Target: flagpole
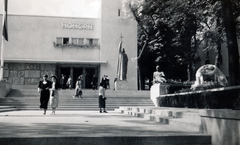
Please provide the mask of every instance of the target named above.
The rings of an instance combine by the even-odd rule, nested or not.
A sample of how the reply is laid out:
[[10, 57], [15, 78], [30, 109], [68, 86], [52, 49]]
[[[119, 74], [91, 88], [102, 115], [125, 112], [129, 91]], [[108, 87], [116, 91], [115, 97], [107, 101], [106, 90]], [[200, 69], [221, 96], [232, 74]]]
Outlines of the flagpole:
[[7, 6], [8, 0], [3, 0], [4, 2], [3, 8], [2, 23], [2, 32], [1, 47], [1, 58], [0, 73], [0, 81], [4, 80], [3, 79], [4, 67], [4, 46], [3, 42], [4, 44], [4, 38], [7, 42], [8, 41], [7, 26]]
[[[4, 63], [4, 54], [3, 56], [4, 50], [4, 45], [3, 44], [4, 40], [4, 36], [2, 34], [1, 45], [1, 59], [0, 72], [0, 81], [4, 80], [3, 79], [3, 75]], [[4, 22], [4, 8], [3, 10], [3, 24]]]
[[4, 39], [2, 35], [1, 44], [1, 69], [0, 67], [1, 71], [0, 72], [1, 76], [0, 77], [0, 81], [3, 80], [3, 76], [4, 62], [4, 57], [3, 52], [4, 54], [3, 40]]

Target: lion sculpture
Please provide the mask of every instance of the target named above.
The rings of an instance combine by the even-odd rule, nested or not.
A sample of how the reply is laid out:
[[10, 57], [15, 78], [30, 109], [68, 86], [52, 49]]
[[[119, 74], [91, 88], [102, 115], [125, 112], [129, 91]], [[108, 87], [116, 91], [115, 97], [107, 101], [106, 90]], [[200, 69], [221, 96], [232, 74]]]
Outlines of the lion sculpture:
[[205, 77], [209, 77], [213, 78], [214, 82], [220, 85], [221, 86], [227, 86], [228, 84], [227, 78], [226, 77], [216, 66], [211, 64], [206, 64], [208, 65], [204, 65], [199, 68], [196, 73], [196, 79], [195, 83], [191, 86], [192, 87], [190, 88], [194, 90], [197, 86], [204, 84], [204, 79]]

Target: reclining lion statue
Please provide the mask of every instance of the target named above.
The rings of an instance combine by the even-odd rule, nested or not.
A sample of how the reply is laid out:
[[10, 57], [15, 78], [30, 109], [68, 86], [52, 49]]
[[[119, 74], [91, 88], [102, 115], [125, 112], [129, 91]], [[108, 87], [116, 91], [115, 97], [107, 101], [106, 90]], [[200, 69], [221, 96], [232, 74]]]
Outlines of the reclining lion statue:
[[199, 68], [196, 73], [196, 79], [195, 83], [191, 86], [191, 89], [195, 89], [198, 86], [204, 84], [204, 77], [211, 77], [213, 78], [215, 83], [217, 83], [221, 86], [227, 86], [228, 84], [227, 78], [226, 77], [216, 66], [211, 64], [206, 64], [208, 65], [204, 65]]

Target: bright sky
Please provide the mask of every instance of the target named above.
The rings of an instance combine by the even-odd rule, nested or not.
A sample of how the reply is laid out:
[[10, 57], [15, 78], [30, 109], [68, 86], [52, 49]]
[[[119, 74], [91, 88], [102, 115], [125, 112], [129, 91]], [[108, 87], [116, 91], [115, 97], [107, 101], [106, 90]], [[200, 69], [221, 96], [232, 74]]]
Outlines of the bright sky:
[[[53, 16], [74, 17], [82, 17], [93, 18], [97, 18], [101, 15], [99, 15], [101, 3], [101, 0], [8, 0], [8, 14], [27, 15], [32, 15], [49, 16]], [[0, 0], [0, 14], [2, 14], [3, 2], [5, 0]]]

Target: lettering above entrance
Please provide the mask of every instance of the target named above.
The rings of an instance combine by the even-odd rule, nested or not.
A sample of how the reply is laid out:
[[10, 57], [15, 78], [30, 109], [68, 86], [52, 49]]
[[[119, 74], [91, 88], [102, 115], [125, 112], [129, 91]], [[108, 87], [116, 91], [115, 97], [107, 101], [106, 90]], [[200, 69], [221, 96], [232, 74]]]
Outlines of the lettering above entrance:
[[88, 30], [93, 30], [94, 26], [95, 25], [90, 24], [86, 24], [72, 23], [62, 23], [62, 29], [73, 29]]

